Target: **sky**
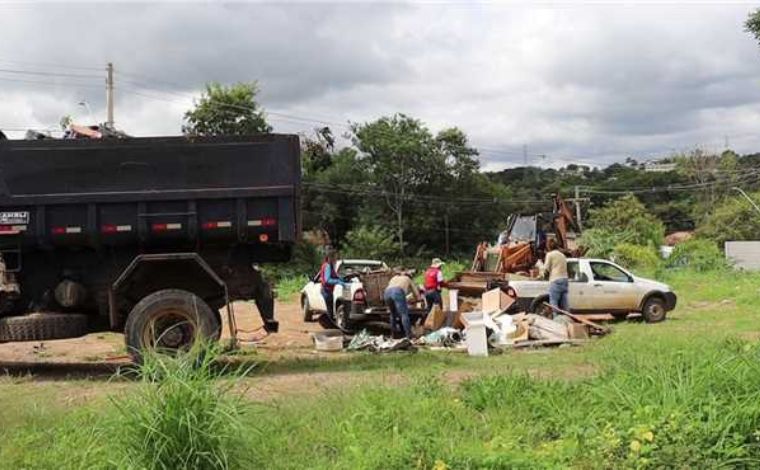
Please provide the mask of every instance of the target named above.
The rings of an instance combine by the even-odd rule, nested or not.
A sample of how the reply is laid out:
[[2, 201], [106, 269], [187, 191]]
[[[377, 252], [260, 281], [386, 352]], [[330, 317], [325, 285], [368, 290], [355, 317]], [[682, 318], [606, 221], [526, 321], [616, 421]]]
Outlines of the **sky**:
[[7, 3], [0, 0], [0, 129], [13, 138], [22, 137], [24, 128], [58, 129], [61, 116], [70, 115], [79, 123], [105, 121], [105, 64], [112, 61], [115, 71], [115, 125], [133, 136], [179, 135], [183, 116], [209, 80], [229, 84], [258, 80], [259, 100], [276, 132], [311, 134], [314, 128], [330, 125], [338, 135], [347, 132], [349, 122], [365, 122], [398, 112], [418, 118], [435, 131], [454, 126], [463, 129], [479, 152], [483, 169], [495, 170], [527, 164], [554, 167], [571, 163], [601, 165], [627, 159], [647, 160], [700, 147], [714, 153], [729, 147], [740, 153], [760, 152], [760, 47], [742, 27], [748, 13], [760, 4], [742, 3], [639, 4], [574, 2], [314, 3], [310, 2], [244, 3], [190, 2]]

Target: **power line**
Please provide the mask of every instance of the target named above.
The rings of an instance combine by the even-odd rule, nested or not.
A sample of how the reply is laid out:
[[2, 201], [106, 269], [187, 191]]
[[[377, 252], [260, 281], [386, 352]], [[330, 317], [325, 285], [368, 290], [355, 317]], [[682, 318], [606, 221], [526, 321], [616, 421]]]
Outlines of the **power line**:
[[73, 70], [94, 71], [102, 71], [103, 68], [76, 66], [60, 64], [38, 62], [22, 61], [14, 60], [0, 59], [0, 63], [14, 65], [38, 67], [49, 68], [53, 68]]
[[61, 82], [51, 81], [34, 80], [0, 77], [0, 81], [11, 82], [28, 83], [38, 85], [52, 86], [62, 88], [102, 88], [102, 85], [93, 85], [82, 83]]
[[0, 72], [12, 74], [28, 75], [41, 76], [64, 77], [69, 78], [102, 78], [102, 76], [91, 74], [80, 74], [64, 73], [54, 72], [32, 71], [27, 70], [5, 69], [0, 68]]

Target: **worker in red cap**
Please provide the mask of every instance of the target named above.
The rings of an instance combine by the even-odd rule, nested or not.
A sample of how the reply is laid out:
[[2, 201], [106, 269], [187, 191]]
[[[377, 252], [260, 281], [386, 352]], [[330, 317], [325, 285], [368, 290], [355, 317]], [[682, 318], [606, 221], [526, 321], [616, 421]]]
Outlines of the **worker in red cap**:
[[442, 297], [442, 289], [444, 286], [444, 277], [441, 268], [445, 263], [439, 258], [434, 258], [431, 263], [430, 267], [425, 272], [423, 286], [429, 314], [434, 305], [439, 305], [443, 310]]

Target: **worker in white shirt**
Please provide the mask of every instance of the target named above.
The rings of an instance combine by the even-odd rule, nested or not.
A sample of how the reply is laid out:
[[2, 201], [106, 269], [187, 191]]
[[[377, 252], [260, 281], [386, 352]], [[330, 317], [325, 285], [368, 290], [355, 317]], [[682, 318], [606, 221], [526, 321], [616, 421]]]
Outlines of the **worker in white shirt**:
[[[556, 241], [553, 239], [547, 239], [547, 251], [543, 268], [543, 276], [549, 280], [549, 294], [550, 304], [554, 307], [567, 311], [569, 310], [568, 297], [569, 286], [568, 281], [567, 258], [558, 248]], [[554, 319], [558, 315], [556, 311], [552, 311]]]

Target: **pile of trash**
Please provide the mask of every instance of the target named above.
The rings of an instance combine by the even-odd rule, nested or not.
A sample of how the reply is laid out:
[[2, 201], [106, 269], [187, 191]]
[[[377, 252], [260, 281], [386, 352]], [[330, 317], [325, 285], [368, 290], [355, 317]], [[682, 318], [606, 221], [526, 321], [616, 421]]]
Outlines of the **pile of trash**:
[[[420, 347], [436, 350], [442, 349], [464, 351], [473, 356], [487, 356], [491, 350], [501, 351], [510, 349], [564, 345], [579, 345], [588, 342], [592, 336], [607, 335], [611, 330], [607, 327], [555, 308], [555, 319], [531, 313], [510, 313], [514, 299], [498, 288], [484, 293], [480, 302], [463, 302], [464, 309], [454, 312], [444, 312], [437, 306], [432, 309], [423, 326], [426, 333], [415, 339], [394, 339], [381, 335], [371, 335], [366, 329], [349, 338], [339, 330], [329, 330], [312, 334], [318, 351], [337, 351], [341, 350], [356, 351], [387, 352], [403, 350], [412, 351]], [[477, 310], [461, 311], [477, 307]]]

